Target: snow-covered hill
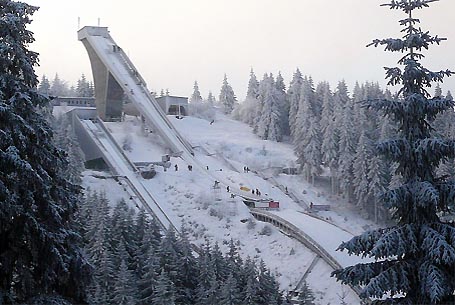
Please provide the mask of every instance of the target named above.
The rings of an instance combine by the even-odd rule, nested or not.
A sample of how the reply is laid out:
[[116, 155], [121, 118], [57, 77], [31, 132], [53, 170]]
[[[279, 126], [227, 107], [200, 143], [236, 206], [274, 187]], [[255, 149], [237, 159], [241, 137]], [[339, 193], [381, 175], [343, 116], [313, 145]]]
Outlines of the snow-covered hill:
[[[269, 267], [278, 274], [282, 289], [293, 289], [313, 261], [315, 254], [295, 240], [289, 238], [271, 225], [254, 220], [250, 214], [248, 209], [238, 197], [232, 198], [226, 189], [213, 189], [214, 176], [229, 182], [232, 187], [246, 187], [260, 190], [263, 198], [271, 198], [281, 203], [281, 210], [275, 213], [299, 226], [314, 239], [319, 241], [343, 265], [357, 262], [359, 258], [350, 258], [334, 251], [341, 241], [348, 239], [353, 235], [346, 231], [358, 233], [368, 222], [355, 220], [351, 213], [326, 212], [325, 216], [346, 230], [342, 230], [303, 214], [305, 207], [296, 203], [279, 188], [263, 178], [264, 174], [270, 176], [276, 168], [294, 166], [295, 157], [290, 145], [262, 140], [256, 137], [248, 126], [218, 114], [218, 119], [212, 124], [204, 120], [188, 117], [179, 120], [170, 116], [171, 121], [195, 148], [195, 156], [199, 163], [207, 166], [211, 176], [200, 170], [189, 171], [185, 162], [178, 158], [171, 158], [172, 166], [166, 171], [158, 166], [156, 178], [142, 182], [159, 202], [161, 206], [177, 228], [183, 223], [193, 232], [193, 241], [197, 244], [202, 244], [207, 240], [225, 243], [230, 239], [239, 240], [242, 254], [264, 260]], [[125, 122], [106, 123], [113, 136], [133, 162], [146, 161], [160, 161], [165, 151], [162, 147], [159, 137], [143, 129], [139, 119], [128, 116]], [[307, 279], [309, 285], [316, 294], [318, 304], [339, 304], [341, 295], [347, 294], [345, 300], [348, 304], [359, 304], [359, 299], [348, 287], [343, 287], [329, 276], [332, 270], [323, 260], [319, 260]], [[313, 203], [335, 204], [318, 195], [321, 191], [309, 185], [298, 176], [278, 175], [274, 180]], [[121, 197], [122, 190], [113, 179], [96, 179], [93, 172], [87, 172], [83, 184], [93, 189], [108, 189], [108, 195], [114, 201]], [[246, 166], [253, 170], [247, 173], [242, 170]], [[301, 194], [304, 188], [307, 194]]]

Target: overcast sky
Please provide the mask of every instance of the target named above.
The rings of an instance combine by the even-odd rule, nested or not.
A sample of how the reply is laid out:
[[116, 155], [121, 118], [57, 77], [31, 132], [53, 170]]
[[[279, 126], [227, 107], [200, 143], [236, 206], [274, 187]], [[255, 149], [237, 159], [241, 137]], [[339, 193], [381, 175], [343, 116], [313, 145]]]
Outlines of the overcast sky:
[[[206, 96], [210, 89], [217, 97], [225, 72], [239, 99], [245, 97], [250, 68], [253, 68], [259, 79], [266, 72], [276, 73], [280, 70], [287, 84], [298, 66], [304, 74], [311, 75], [316, 82], [327, 80], [334, 86], [341, 79], [345, 79], [352, 90], [355, 81], [377, 81], [384, 85], [384, 75], [382, 67], [394, 65], [400, 54], [384, 53], [381, 48], [366, 48], [365, 45], [375, 38], [397, 37], [400, 27], [396, 21], [404, 15], [379, 6], [385, 0], [167, 0], [26, 0], [26, 2], [40, 7], [30, 28], [35, 34], [36, 41], [30, 48], [40, 53], [40, 65], [37, 69], [38, 77], [45, 73], [51, 80], [57, 72], [63, 78], [74, 83], [82, 73], [92, 80], [90, 64], [84, 46], [77, 40], [78, 16], [82, 26], [100, 24], [108, 27], [113, 38], [128, 54], [147, 82], [149, 89], [158, 91], [162, 88], [168, 88], [173, 95], [191, 95], [194, 80], [198, 81], [202, 95]], [[428, 52], [425, 62], [432, 69], [450, 68], [455, 70], [455, 27], [452, 22], [455, 9], [455, 0], [443, 0], [432, 5], [430, 9], [417, 12], [422, 21], [422, 27], [450, 40]], [[443, 85], [443, 89], [455, 91], [455, 76]]]

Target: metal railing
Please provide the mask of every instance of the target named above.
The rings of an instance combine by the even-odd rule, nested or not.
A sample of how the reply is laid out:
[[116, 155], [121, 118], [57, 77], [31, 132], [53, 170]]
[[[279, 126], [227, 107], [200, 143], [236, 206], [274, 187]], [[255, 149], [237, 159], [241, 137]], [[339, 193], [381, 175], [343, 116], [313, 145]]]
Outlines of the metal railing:
[[[250, 212], [256, 219], [270, 223], [275, 226], [282, 230], [301, 243], [318, 255], [330, 266], [335, 270], [342, 269], [342, 267], [335, 258], [331, 255], [321, 246], [313, 239], [301, 230], [294, 225], [280, 217], [274, 214], [264, 211], [255, 209], [251, 209]], [[354, 292], [360, 297], [361, 288], [357, 286], [349, 285]]]

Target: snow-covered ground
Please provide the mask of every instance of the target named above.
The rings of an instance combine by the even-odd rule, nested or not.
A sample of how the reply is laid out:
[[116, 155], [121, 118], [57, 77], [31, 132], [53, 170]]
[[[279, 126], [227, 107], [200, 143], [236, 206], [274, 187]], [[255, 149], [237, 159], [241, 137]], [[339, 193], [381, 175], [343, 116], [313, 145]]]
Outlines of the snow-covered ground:
[[[208, 171], [213, 175], [229, 182], [233, 188], [244, 186], [261, 190], [263, 198], [271, 198], [280, 202], [281, 208], [276, 214], [296, 225], [318, 242], [343, 265], [347, 265], [358, 262], [358, 258], [334, 251], [342, 241], [350, 239], [353, 235], [348, 232], [360, 233], [366, 225], [372, 225], [367, 221], [358, 219], [352, 211], [346, 212], [338, 208], [341, 204], [327, 200], [320, 189], [316, 189], [297, 176], [280, 175], [274, 178], [281, 184], [287, 186], [290, 191], [301, 194], [303, 189], [307, 190], [304, 198], [317, 204], [332, 204], [334, 211], [325, 212], [321, 215], [345, 230], [303, 214], [305, 209], [293, 201], [277, 187], [253, 172], [243, 173], [243, 166], [270, 174], [276, 167], [294, 167], [295, 157], [291, 145], [261, 140], [255, 136], [247, 125], [229, 119], [219, 114], [213, 125], [207, 121], [190, 117], [180, 120], [170, 117], [171, 121], [182, 134], [194, 146], [198, 146], [195, 150], [198, 162], [208, 167]], [[201, 169], [187, 170], [188, 164], [177, 158], [171, 158], [172, 166], [166, 171], [158, 166], [156, 178], [141, 182], [153, 195], [177, 228], [184, 222], [194, 235], [193, 241], [198, 244], [203, 244], [206, 239], [223, 244], [230, 239], [239, 240], [242, 254], [264, 260], [270, 268], [276, 272], [283, 289], [293, 288], [311, 263], [315, 255], [300, 243], [287, 237], [270, 225], [253, 220], [246, 206], [237, 198], [232, 199], [225, 189], [213, 189], [213, 178]], [[160, 139], [142, 128], [139, 120], [130, 116], [125, 122], [106, 123], [113, 136], [133, 162], [144, 161], [159, 161], [165, 152]], [[345, 300], [348, 304], [360, 304], [359, 298], [349, 289], [344, 288], [330, 276], [332, 269], [321, 259], [307, 278], [309, 285], [316, 294], [318, 304], [340, 304], [340, 295], [347, 293]], [[84, 177], [84, 186], [94, 189], [105, 189], [111, 200], [119, 200], [123, 191], [112, 179], [97, 179], [91, 171]], [[269, 234], [263, 234], [264, 226], [271, 229]], [[174, 165], [178, 166], [178, 171], [174, 170]]]

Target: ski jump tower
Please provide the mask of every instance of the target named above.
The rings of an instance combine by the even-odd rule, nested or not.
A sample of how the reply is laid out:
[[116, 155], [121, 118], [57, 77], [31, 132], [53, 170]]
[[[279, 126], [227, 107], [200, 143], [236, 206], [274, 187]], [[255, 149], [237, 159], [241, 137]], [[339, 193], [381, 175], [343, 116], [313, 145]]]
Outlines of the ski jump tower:
[[118, 46], [110, 35], [107, 27], [102, 27], [86, 26], [78, 31], [78, 38], [84, 45], [88, 53], [91, 64], [95, 88], [96, 107], [99, 117], [103, 120], [119, 119], [122, 115], [123, 101], [125, 96], [134, 104], [148, 125], [161, 136], [170, 151], [175, 154], [184, 153], [194, 154], [191, 146], [178, 132], [171, 123], [164, 112], [148, 89], [145, 82], [134, 65], [122, 49]]

